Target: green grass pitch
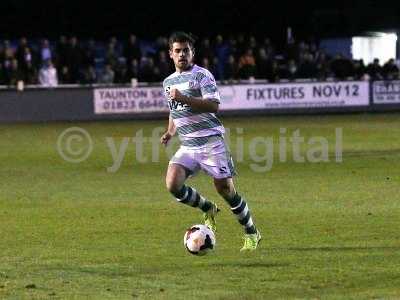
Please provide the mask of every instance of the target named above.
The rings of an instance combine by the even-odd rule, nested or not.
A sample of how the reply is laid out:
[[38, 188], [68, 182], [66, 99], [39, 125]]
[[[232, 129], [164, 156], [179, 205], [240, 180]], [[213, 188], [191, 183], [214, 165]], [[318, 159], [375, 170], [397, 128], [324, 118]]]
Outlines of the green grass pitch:
[[[243, 139], [243, 158], [236, 165], [239, 175], [236, 179], [237, 190], [248, 200], [255, 221], [264, 236], [258, 252], [249, 254], [238, 253], [242, 243], [242, 230], [223, 201], [214, 190], [210, 178], [202, 174], [189, 181], [199, 192], [218, 203], [223, 209], [218, 219], [217, 248], [210, 256], [196, 257], [186, 253], [182, 243], [185, 228], [202, 221], [200, 212], [177, 203], [164, 188], [164, 176], [168, 161], [166, 153], [161, 150], [159, 162], [137, 162], [135, 144], [129, 142], [120, 168], [114, 172], [107, 171], [114, 163], [106, 139], [112, 137], [118, 150], [125, 137], [133, 137], [140, 129], [147, 138], [155, 127], [166, 126], [166, 121], [143, 121], [33, 124], [1, 124], [0, 130], [0, 299], [294, 299], [400, 299], [400, 113], [387, 114], [367, 114], [223, 118], [224, 126], [231, 128], [231, 139]], [[279, 161], [278, 144], [274, 143], [273, 166], [268, 172], [256, 172], [250, 167], [255, 161], [248, 149], [256, 137], [272, 137], [276, 142], [281, 135], [280, 128], [286, 128], [287, 141], [297, 128], [306, 141], [313, 137], [322, 137], [329, 142], [329, 162], [294, 162], [291, 146], [288, 141], [286, 161]], [[93, 151], [86, 161], [74, 164], [64, 161], [57, 152], [57, 138], [66, 129], [73, 126], [81, 127], [89, 133], [93, 141]], [[335, 128], [342, 128], [343, 143], [342, 162], [335, 162]], [[253, 154], [261, 156], [265, 150], [261, 143]], [[151, 143], [146, 143], [143, 152], [148, 155], [152, 152]], [[237, 157], [238, 143], [231, 143], [232, 154]], [[311, 149], [303, 143], [300, 153], [304, 155]], [[71, 149], [75, 151], [81, 141], [71, 141]]]

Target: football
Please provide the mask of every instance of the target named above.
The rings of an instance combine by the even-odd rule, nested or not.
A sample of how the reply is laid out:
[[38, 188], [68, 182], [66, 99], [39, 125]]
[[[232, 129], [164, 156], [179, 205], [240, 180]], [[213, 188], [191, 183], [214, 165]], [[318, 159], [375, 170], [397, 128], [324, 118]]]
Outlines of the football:
[[194, 225], [187, 229], [184, 236], [184, 245], [188, 252], [194, 255], [204, 255], [211, 251], [215, 246], [216, 242], [214, 232], [205, 225], [199, 224], [201, 225]]

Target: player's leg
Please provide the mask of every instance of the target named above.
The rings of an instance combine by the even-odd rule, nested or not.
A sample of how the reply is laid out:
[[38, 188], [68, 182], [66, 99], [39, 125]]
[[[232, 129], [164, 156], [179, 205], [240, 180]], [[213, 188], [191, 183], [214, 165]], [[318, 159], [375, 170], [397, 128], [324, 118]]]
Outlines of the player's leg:
[[175, 197], [178, 202], [194, 207], [198, 207], [204, 212], [206, 212], [213, 208], [213, 203], [208, 200], [202, 196], [193, 188], [184, 184], [191, 171], [182, 165], [177, 163], [170, 163], [168, 167], [166, 178], [166, 186], [169, 192]]
[[249, 207], [247, 203], [244, 198], [237, 193], [232, 178], [224, 178], [220, 179], [214, 178], [214, 184], [217, 191], [220, 195], [224, 198], [231, 208], [231, 210], [236, 216], [239, 222], [244, 228], [245, 234], [256, 234], [257, 230], [253, 221]]
[[229, 204], [233, 213], [237, 216], [239, 222], [244, 228], [246, 234], [255, 234], [257, 231], [252, 219], [250, 211], [246, 202], [240, 195], [238, 195], [235, 189], [232, 177], [236, 174], [232, 158], [223, 140], [217, 142], [204, 149], [204, 153], [199, 161], [200, 167], [202, 169], [208, 174], [214, 178], [214, 184], [218, 192]]
[[232, 178], [221, 178], [223, 179], [214, 178], [214, 184], [218, 192], [226, 201], [230, 206], [232, 211], [236, 216], [239, 222], [244, 228], [245, 233], [244, 238], [244, 245], [240, 251], [251, 251], [256, 249], [261, 239], [261, 235], [259, 231], [256, 227], [253, 221], [249, 207], [244, 198], [239, 195], [236, 191]]

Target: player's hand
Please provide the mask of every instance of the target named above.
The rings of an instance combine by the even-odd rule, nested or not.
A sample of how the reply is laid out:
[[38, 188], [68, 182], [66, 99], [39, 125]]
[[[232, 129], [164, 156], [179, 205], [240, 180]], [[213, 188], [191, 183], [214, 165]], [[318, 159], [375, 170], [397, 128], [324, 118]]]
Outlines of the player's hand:
[[178, 102], [183, 102], [185, 97], [178, 89], [177, 89], [174, 88], [169, 91], [169, 95], [170, 99]]
[[167, 145], [169, 141], [172, 137], [172, 136], [168, 131], [162, 135], [160, 139], [161, 144], [166, 145]]

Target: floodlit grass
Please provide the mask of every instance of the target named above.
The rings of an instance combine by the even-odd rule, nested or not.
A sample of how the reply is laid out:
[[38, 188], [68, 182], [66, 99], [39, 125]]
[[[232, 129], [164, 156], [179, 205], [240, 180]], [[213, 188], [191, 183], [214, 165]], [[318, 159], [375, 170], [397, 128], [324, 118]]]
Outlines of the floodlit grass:
[[[164, 176], [168, 160], [163, 150], [158, 162], [150, 163], [151, 143], [145, 143], [143, 153], [148, 156], [147, 163], [137, 162], [135, 145], [130, 142], [120, 168], [115, 172], [107, 172], [114, 163], [105, 137], [112, 137], [118, 150], [125, 137], [132, 137], [142, 128], [144, 136], [149, 137], [154, 128], [166, 125], [166, 121], [150, 121], [0, 125], [0, 299], [267, 299], [282, 298], [329, 299], [400, 299], [400, 114], [356, 114], [350, 115], [232, 118], [223, 119], [225, 126], [231, 129], [231, 147], [233, 155], [239, 159], [236, 182], [239, 192], [246, 197], [263, 237], [259, 250], [251, 254], [240, 253], [242, 230], [212, 186], [210, 178], [202, 174], [188, 181], [205, 196], [218, 202], [223, 209], [218, 220], [217, 249], [210, 256], [194, 257], [185, 251], [182, 242], [185, 228], [201, 221], [201, 212], [176, 203], [164, 187]], [[73, 126], [82, 127], [92, 136], [94, 150], [86, 161], [76, 164], [69, 163], [60, 158], [56, 148], [57, 138], [66, 129]], [[329, 141], [329, 162], [294, 162], [292, 147], [288, 139], [297, 128], [306, 141], [318, 135]], [[253, 172], [252, 163], [262, 167], [266, 161], [255, 162], [248, 149], [255, 137], [272, 137], [275, 142], [272, 168], [266, 172]], [[335, 128], [343, 129], [343, 163], [335, 162]], [[286, 137], [288, 142], [286, 161], [279, 162], [279, 137]], [[265, 146], [259, 143], [255, 153], [261, 157], [265, 152]], [[300, 153], [305, 156], [311, 148], [304, 143]], [[240, 139], [243, 139], [243, 160], [240, 154]], [[79, 147], [80, 140], [74, 140], [71, 147]], [[279, 128], [287, 128], [283, 135]]]

